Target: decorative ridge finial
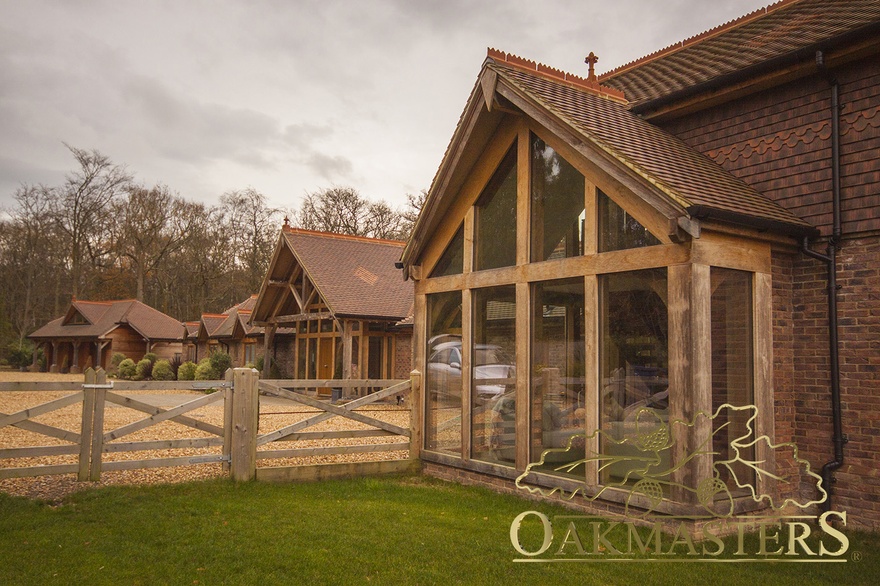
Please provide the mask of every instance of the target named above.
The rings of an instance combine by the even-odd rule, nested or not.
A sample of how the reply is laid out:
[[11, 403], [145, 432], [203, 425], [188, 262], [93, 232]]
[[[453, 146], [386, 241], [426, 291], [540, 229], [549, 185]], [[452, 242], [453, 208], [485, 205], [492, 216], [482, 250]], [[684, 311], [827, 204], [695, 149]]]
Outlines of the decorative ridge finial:
[[504, 63], [510, 66], [551, 79], [562, 81], [589, 91], [595, 94], [612, 100], [622, 104], [627, 104], [624, 92], [599, 83], [593, 67], [598, 58], [592, 51], [585, 61], [590, 65], [590, 72], [589, 77], [585, 78], [550, 67], [543, 64], [492, 48], [487, 49], [487, 58], [500, 63]]
[[588, 75], [587, 79], [590, 81], [597, 81], [597, 78], [595, 74], [594, 66], [598, 60], [598, 56], [597, 56], [591, 51], [584, 61], [588, 64]]

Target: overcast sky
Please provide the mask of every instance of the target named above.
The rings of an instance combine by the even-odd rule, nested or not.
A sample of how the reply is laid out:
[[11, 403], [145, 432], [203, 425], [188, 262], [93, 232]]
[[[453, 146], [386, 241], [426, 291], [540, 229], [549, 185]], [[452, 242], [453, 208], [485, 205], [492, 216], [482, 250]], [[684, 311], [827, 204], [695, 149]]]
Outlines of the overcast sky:
[[12, 195], [22, 183], [58, 185], [75, 163], [64, 145], [98, 150], [125, 165], [143, 185], [163, 183], [187, 198], [215, 204], [223, 192], [251, 186], [265, 194], [276, 207], [298, 208], [303, 194], [333, 185], [355, 186], [366, 197], [402, 206], [406, 195], [429, 187], [490, 46], [585, 76], [584, 56], [593, 50], [599, 57], [599, 74], [771, 3], [766, 0], [373, 0], [201, 0], [0, 0], [0, 207], [10, 205]]

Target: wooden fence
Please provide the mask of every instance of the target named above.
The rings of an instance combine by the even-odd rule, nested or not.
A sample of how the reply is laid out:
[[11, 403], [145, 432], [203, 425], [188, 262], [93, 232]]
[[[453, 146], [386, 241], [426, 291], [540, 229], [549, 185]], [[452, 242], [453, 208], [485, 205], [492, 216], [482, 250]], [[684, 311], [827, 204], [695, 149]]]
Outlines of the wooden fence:
[[[76, 383], [0, 383], [0, 392], [75, 391], [70, 394], [11, 414], [0, 413], [0, 428], [11, 426], [66, 442], [62, 445], [15, 447], [0, 447], [0, 461], [49, 456], [77, 455], [77, 463], [0, 468], [0, 479], [74, 473], [80, 481], [99, 480], [101, 472], [218, 463], [236, 480], [313, 480], [334, 477], [398, 472], [412, 468], [419, 452], [411, 439], [417, 436], [410, 429], [395, 425], [357, 411], [361, 407], [392, 397], [404, 397], [419, 385], [419, 375], [415, 371], [411, 380], [336, 380], [322, 381], [260, 380], [256, 370], [241, 368], [227, 371], [225, 380], [207, 383], [107, 381], [104, 371], [88, 369], [79, 390]], [[316, 412], [305, 420], [259, 435], [259, 393], [280, 398]], [[312, 465], [260, 467], [258, 461], [318, 456], [399, 451], [408, 451], [409, 457], [404, 459]], [[115, 391], [183, 390], [208, 387], [214, 391], [169, 409], [151, 405]], [[206, 433], [207, 437], [118, 442], [121, 438], [164, 422], [171, 421]], [[201, 455], [130, 460], [104, 461], [104, 454], [112, 453], [218, 447], [219, 453]], [[402, 441], [351, 445], [257, 450], [262, 446], [274, 447], [280, 442], [352, 438], [374, 438], [397, 435]], [[383, 390], [339, 404], [321, 400], [297, 389], [336, 388], [375, 388], [388, 386]], [[78, 433], [32, 420], [38, 416], [81, 403], [81, 419]], [[105, 431], [105, 411], [108, 403], [146, 413], [148, 417]], [[340, 417], [369, 426], [365, 429], [334, 431], [303, 431], [332, 417]], [[223, 402], [223, 425], [215, 425], [187, 415], [195, 409]]]

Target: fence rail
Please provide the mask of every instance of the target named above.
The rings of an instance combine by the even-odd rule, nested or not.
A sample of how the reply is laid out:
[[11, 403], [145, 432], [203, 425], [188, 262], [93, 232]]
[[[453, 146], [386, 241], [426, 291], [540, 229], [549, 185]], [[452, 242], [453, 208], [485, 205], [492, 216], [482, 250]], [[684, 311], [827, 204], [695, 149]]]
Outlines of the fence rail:
[[[99, 480], [101, 472], [222, 463], [224, 469], [236, 480], [281, 480], [325, 478], [341, 475], [387, 473], [409, 468], [418, 451], [410, 429], [381, 420], [356, 409], [390, 398], [408, 395], [419, 383], [418, 372], [409, 380], [372, 379], [350, 380], [260, 380], [254, 369], [229, 369], [223, 382], [204, 383], [107, 381], [104, 371], [87, 369], [83, 382], [17, 383], [0, 383], [0, 392], [72, 392], [67, 395], [12, 413], [0, 413], [0, 429], [10, 426], [62, 441], [67, 444], [18, 447], [0, 447], [0, 460], [77, 455], [77, 463], [53, 464], [0, 468], [0, 479], [76, 473], [78, 480]], [[318, 412], [304, 420], [263, 434], [258, 434], [260, 394]], [[406, 459], [324, 465], [320, 470], [306, 470], [309, 466], [282, 466], [260, 467], [258, 461], [385, 452], [409, 451]], [[171, 408], [158, 407], [118, 392], [125, 391], [211, 390], [215, 391]], [[210, 436], [153, 440], [117, 441], [167, 421], [171, 421]], [[104, 461], [104, 455], [164, 450], [220, 448], [218, 453], [158, 458]], [[32, 420], [37, 417], [81, 403], [79, 433]], [[317, 398], [316, 394], [301, 391], [324, 388], [359, 389], [386, 387], [374, 393], [339, 404]], [[105, 424], [106, 408], [111, 404], [147, 415], [109, 430]], [[361, 429], [303, 431], [335, 416], [360, 424]], [[222, 426], [192, 417], [192, 412], [221, 402], [223, 406]], [[349, 439], [359, 441], [352, 445], [294, 447], [289, 444], [283, 449], [265, 449], [279, 442], [308, 442]], [[403, 441], [387, 441], [392, 435]]]

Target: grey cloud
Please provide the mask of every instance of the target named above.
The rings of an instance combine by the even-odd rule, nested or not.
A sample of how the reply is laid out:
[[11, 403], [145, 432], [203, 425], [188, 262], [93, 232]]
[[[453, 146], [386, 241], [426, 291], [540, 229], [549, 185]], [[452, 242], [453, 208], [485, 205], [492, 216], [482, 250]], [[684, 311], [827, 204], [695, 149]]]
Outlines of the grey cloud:
[[350, 177], [354, 168], [353, 162], [347, 158], [342, 156], [331, 156], [320, 153], [312, 153], [306, 160], [308, 167], [321, 177], [334, 182]]
[[319, 125], [307, 123], [300, 123], [286, 126], [283, 133], [283, 139], [286, 144], [298, 148], [308, 147], [315, 139], [327, 138], [333, 134], [333, 128], [329, 125]]

